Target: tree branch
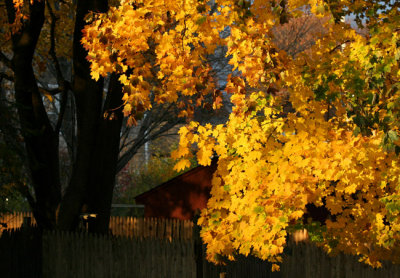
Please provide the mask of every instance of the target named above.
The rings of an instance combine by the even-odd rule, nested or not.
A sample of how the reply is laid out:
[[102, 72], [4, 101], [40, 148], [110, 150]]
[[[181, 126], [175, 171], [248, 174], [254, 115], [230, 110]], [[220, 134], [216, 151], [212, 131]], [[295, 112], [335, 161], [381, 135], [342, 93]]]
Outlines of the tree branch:
[[180, 122], [179, 117], [173, 121], [169, 121], [158, 129], [152, 132], [155, 128], [161, 126], [158, 124], [154, 124], [158, 121], [151, 121], [150, 125], [146, 128], [142, 128], [135, 140], [131, 140], [132, 146], [123, 154], [121, 156], [118, 160], [117, 167], [117, 173], [123, 169], [123, 168], [131, 159], [137, 152], [141, 146], [143, 146], [146, 142], [154, 140], [164, 135], [165, 132], [169, 130]]
[[50, 33], [50, 46], [49, 53], [54, 63], [56, 71], [57, 82], [62, 95], [60, 103], [60, 109], [55, 129], [55, 132], [58, 134], [60, 130], [64, 116], [66, 108], [68, 97], [68, 89], [66, 84], [67, 82], [63, 77], [59, 61], [56, 54], [55, 47], [55, 30], [57, 19], [54, 13], [49, 1], [46, 1], [47, 6], [51, 18]]
[[352, 40], [347, 40], [339, 44], [329, 51], [329, 54], [333, 53], [335, 51], [341, 47], [343, 46], [341, 45], [351, 42], [355, 42]]
[[120, 151], [119, 149], [120, 153], [125, 146], [129, 145], [129, 144], [125, 142], [128, 140], [129, 135], [132, 128], [129, 125], [128, 127], [125, 123], [125, 128], [123, 132], [122, 133], [121, 138]]

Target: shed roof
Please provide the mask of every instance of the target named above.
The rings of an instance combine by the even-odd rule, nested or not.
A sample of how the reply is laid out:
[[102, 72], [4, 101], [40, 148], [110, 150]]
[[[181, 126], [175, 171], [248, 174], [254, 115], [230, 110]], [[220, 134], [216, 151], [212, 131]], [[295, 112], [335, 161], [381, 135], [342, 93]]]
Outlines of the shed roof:
[[[198, 166], [191, 169], [186, 172], [171, 179], [147, 191], [143, 193], [136, 196], [135, 199], [141, 199], [156, 192], [160, 190], [165, 189], [172, 185], [175, 185], [178, 180], [184, 179], [191, 176], [191, 175], [195, 175], [204, 170], [210, 167], [216, 168], [216, 164], [217, 164], [215, 160], [213, 160], [211, 165], [209, 166]], [[211, 183], [210, 186], [211, 188]]]

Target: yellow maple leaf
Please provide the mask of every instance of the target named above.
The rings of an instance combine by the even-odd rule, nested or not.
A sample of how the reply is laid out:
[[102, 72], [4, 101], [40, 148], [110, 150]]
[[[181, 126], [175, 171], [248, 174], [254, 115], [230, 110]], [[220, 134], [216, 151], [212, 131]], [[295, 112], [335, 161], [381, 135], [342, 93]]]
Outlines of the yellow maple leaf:
[[181, 159], [174, 167], [173, 169], [178, 172], [179, 172], [185, 169], [190, 167], [191, 164], [189, 160], [187, 159]]
[[204, 145], [203, 147], [201, 147], [197, 153], [197, 156], [199, 164], [205, 166], [210, 165], [211, 163], [212, 149], [208, 148], [207, 149]]

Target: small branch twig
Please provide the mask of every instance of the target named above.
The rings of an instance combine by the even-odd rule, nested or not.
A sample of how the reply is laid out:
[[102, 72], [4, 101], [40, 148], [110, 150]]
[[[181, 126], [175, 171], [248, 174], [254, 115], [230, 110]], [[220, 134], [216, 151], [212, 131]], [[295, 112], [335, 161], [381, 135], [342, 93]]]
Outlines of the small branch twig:
[[333, 49], [329, 51], [329, 54], [333, 53], [335, 51], [341, 47], [342, 47], [342, 45], [350, 42], [354, 42], [351, 40], [347, 40], [343, 42], [334, 47]]

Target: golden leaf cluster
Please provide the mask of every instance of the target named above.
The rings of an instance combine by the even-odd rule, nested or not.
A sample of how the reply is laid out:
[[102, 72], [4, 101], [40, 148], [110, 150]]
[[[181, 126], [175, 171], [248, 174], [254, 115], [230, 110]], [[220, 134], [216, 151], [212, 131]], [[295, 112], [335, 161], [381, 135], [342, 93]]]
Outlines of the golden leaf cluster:
[[[125, 115], [134, 115], [136, 110], [151, 109], [150, 98], [154, 97], [159, 102], [172, 102], [188, 113], [191, 103], [179, 103], [179, 95], [192, 96], [201, 99], [215, 89], [210, 77], [210, 68], [204, 58], [219, 46], [224, 46], [234, 71], [226, 80], [226, 91], [231, 94], [232, 112], [227, 123], [215, 126], [192, 123], [180, 130], [181, 140], [172, 157], [181, 159], [175, 168], [180, 170], [188, 166], [193, 143], [198, 148], [197, 157], [200, 164], [209, 165], [213, 154], [218, 155], [218, 167], [213, 179], [210, 200], [199, 221], [202, 226], [202, 237], [207, 246], [207, 255], [211, 261], [220, 262], [221, 256], [234, 259], [235, 254], [253, 254], [274, 263], [274, 270], [278, 270], [289, 229], [307, 212], [306, 205], [324, 206], [329, 213], [324, 228], [319, 233], [319, 244], [329, 252], [345, 252], [357, 255], [368, 264], [379, 267], [381, 259], [399, 262], [400, 228], [399, 146], [400, 76], [400, 14], [396, 3], [363, 0], [330, 2], [319, 0], [288, 0], [286, 7], [272, 1], [247, 1], [217, 0], [211, 5], [201, 1], [125, 1], [105, 14], [91, 16], [83, 42], [89, 53], [88, 58], [92, 66], [92, 76], [96, 79], [111, 72], [117, 72], [124, 87]], [[323, 31], [311, 47], [293, 57], [274, 43], [274, 30], [281, 24], [284, 13], [293, 18], [298, 18], [310, 13], [322, 19]], [[351, 14], [367, 32], [359, 32], [341, 18]], [[220, 36], [221, 30], [229, 30], [229, 36]]]

